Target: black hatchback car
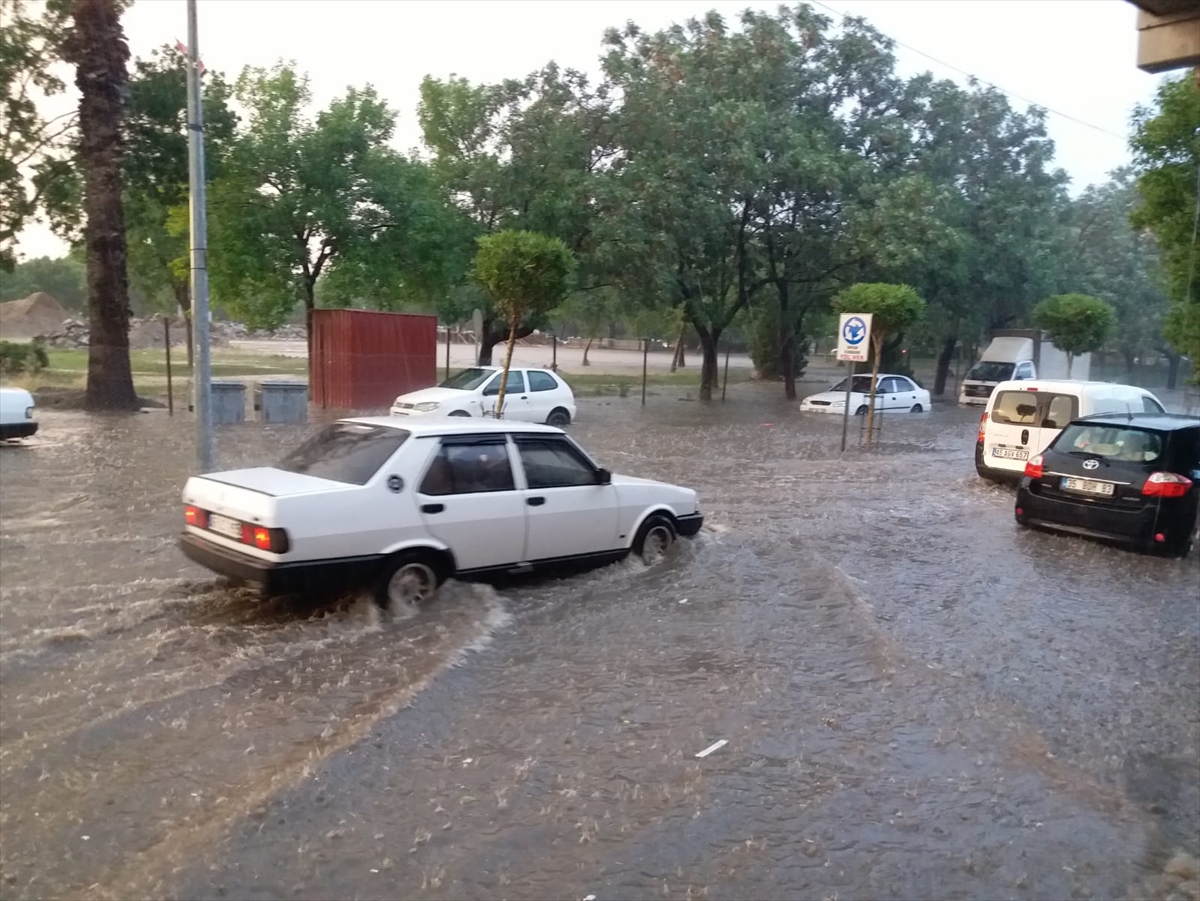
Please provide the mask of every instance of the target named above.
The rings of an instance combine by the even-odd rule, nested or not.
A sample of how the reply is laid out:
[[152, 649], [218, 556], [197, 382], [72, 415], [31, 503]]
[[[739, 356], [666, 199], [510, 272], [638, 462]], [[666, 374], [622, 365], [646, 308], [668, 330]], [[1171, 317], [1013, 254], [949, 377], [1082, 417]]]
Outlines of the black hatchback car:
[[1194, 540], [1200, 491], [1200, 418], [1162, 413], [1104, 413], [1073, 420], [1044, 451], [1028, 460], [1017, 494], [1015, 516], [1020, 525], [1075, 533], [1129, 544], [1143, 551], [1158, 551], [1173, 556], [1187, 556]]

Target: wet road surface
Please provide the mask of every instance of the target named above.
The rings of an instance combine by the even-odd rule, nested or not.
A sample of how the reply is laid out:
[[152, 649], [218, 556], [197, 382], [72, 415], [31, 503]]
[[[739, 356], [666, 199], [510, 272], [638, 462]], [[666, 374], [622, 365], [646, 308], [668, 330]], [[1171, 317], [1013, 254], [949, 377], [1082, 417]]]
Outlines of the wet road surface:
[[[1012, 491], [978, 481], [970, 461], [978, 414], [954, 409], [886, 418], [879, 449], [839, 456], [840, 420], [800, 414], [753, 384], [709, 408], [672, 399], [585, 401], [573, 434], [612, 470], [695, 486], [708, 520], [701, 536], [652, 569], [631, 561], [570, 578], [501, 586], [449, 584], [433, 607], [411, 619], [389, 620], [357, 596], [322, 606], [228, 589], [175, 550], [180, 489], [192, 463], [190, 423], [158, 412], [127, 418], [48, 413], [30, 446], [0, 449], [0, 897], [477, 898], [1095, 898], [1140, 896], [1171, 854], [1200, 852], [1200, 559], [1160, 561], [1072, 538], [1021, 532], [1012, 520]], [[252, 424], [219, 431], [218, 460], [223, 468], [267, 462], [298, 441], [306, 429]], [[1187, 891], [1189, 870], [1154, 887], [1161, 898]], [[703, 760], [693, 755], [721, 738], [729, 743]]]

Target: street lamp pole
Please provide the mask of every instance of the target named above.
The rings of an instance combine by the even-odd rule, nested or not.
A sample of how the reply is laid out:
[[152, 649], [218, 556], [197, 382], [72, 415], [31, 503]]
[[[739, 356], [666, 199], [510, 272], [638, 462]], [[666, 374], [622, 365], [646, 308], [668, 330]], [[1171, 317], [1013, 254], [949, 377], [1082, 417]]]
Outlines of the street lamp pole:
[[195, 350], [194, 403], [196, 415], [196, 439], [199, 470], [203, 473], [213, 471], [213, 421], [211, 401], [210, 323], [209, 318], [203, 118], [200, 77], [202, 72], [198, 48], [197, 21], [197, 0], [188, 0], [187, 89], [190, 202], [190, 283]]

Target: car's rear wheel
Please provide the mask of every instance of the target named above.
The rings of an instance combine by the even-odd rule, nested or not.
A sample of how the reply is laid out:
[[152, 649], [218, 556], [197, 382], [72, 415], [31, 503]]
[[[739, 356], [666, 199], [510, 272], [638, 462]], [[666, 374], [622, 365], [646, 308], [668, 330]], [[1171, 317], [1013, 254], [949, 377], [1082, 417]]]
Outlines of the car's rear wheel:
[[565, 427], [570, 423], [571, 419], [569, 412], [565, 409], [560, 407], [552, 410], [546, 420], [546, 424], [557, 427]]
[[910, 412], [915, 413], [919, 413], [923, 412], [923, 408], [921, 404], [918, 403], [913, 405]]
[[643, 523], [636, 536], [633, 545], [633, 550], [645, 564], [650, 565], [660, 560], [667, 555], [675, 543], [677, 535], [673, 522], [663, 514], [653, 514]]
[[462, 410], [457, 410], [450, 413], [449, 416], [454, 417], [470, 417], [470, 413], [466, 411]]
[[866, 416], [868, 409], [868, 405], [864, 404], [858, 407], [855, 412], [855, 415], [860, 416]]
[[380, 607], [396, 612], [415, 611], [432, 601], [442, 580], [436, 562], [430, 555], [417, 551], [396, 554], [383, 567], [375, 586], [375, 600]]

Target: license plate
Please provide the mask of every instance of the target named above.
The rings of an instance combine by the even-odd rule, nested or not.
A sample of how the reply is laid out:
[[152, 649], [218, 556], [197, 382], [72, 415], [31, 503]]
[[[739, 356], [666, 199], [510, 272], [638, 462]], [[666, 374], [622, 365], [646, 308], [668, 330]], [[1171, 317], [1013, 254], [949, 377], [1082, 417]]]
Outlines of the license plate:
[[1028, 460], [1028, 449], [1020, 449], [1000, 447], [993, 447], [992, 454], [994, 457], [1017, 460]]
[[209, 519], [209, 529], [224, 536], [237, 540], [241, 540], [242, 529], [242, 525], [240, 521], [224, 516], [217, 514], [210, 514]]
[[1061, 489], [1098, 495], [1109, 496], [1114, 495], [1114, 485], [1111, 483], [1085, 479], [1067, 477], [1063, 477], [1061, 483]]

